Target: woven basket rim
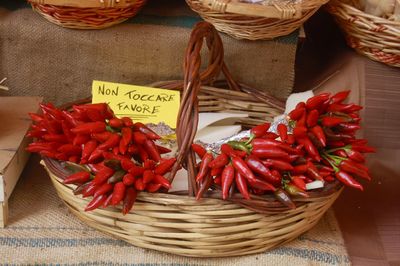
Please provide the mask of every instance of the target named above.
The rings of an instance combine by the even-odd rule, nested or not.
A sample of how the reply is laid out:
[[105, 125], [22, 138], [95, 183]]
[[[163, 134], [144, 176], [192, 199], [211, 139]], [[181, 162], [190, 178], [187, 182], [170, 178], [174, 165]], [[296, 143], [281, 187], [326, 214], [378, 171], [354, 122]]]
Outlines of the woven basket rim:
[[31, 3], [43, 5], [49, 5], [63, 7], [87, 8], [125, 8], [136, 5], [136, 3], [140, 0], [117, 0], [119, 1], [111, 0], [84, 0], [86, 1], [78, 0], [27, 0]]

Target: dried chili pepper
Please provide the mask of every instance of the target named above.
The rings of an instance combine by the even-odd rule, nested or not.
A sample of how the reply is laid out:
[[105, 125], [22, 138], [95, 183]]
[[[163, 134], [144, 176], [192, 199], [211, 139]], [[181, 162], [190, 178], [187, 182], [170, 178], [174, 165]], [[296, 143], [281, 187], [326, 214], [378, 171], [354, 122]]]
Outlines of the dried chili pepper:
[[333, 95], [330, 99], [331, 104], [340, 103], [344, 101], [348, 96], [350, 94], [350, 90], [344, 90], [346, 91], [341, 91]]
[[235, 150], [239, 150], [243, 151], [247, 153], [249, 153], [249, 149], [248, 148], [244, 142], [236, 141], [228, 141], [227, 144], [233, 148]]
[[306, 125], [310, 128], [316, 125], [318, 121], [319, 115], [319, 114], [318, 110], [314, 109], [315, 110], [312, 110], [307, 114]]
[[266, 180], [271, 183], [275, 185], [277, 185], [280, 183], [280, 179], [273, 175], [269, 169], [263, 164], [263, 162], [253, 155], [249, 155], [246, 159], [245, 161], [248, 167], [254, 172], [260, 175]]
[[306, 108], [309, 110], [317, 109], [325, 102], [330, 98], [330, 94], [328, 93], [322, 93], [317, 95], [316, 95], [308, 99], [307, 100], [305, 104], [306, 104]]
[[209, 163], [209, 167], [212, 168], [219, 168], [224, 166], [228, 164], [229, 160], [228, 156], [226, 154], [222, 153], [221, 153]]
[[311, 157], [318, 162], [322, 159], [321, 158], [317, 149], [308, 137], [302, 137], [304, 138], [299, 138], [298, 137], [297, 142], [303, 145], [304, 147], [304, 148]]
[[134, 176], [135, 175], [130, 174], [132, 173], [128, 173], [124, 175], [122, 181], [126, 187], [127, 186], [134, 185], [134, 184], [136, 180]]
[[100, 185], [106, 182], [110, 176], [111, 177], [114, 173], [114, 170], [108, 167], [104, 166], [103, 169], [102, 167], [98, 173], [96, 173], [95, 177], [92, 182], [96, 185]]
[[296, 196], [308, 198], [310, 196], [307, 193], [296, 186], [292, 184], [289, 183], [284, 186], [285, 191], [289, 193], [289, 195], [294, 196]]
[[171, 184], [170, 184], [169, 180], [167, 180], [164, 176], [156, 174], [155, 173], [153, 181], [154, 183], [158, 183], [162, 185], [162, 186], [168, 190], [171, 188]]
[[276, 191], [276, 188], [271, 184], [265, 181], [257, 179], [252, 180], [248, 179], [247, 180], [248, 182], [251, 187], [264, 191]]
[[150, 183], [154, 178], [155, 175], [153, 171], [151, 170], [145, 170], [143, 173], [143, 183], [146, 184]]
[[297, 107], [289, 113], [289, 116], [291, 120], [295, 120], [296, 121], [300, 119], [302, 117], [306, 110], [305, 111], [305, 107]]
[[311, 131], [315, 136], [321, 145], [324, 147], [326, 146], [326, 137], [324, 132], [322, 128], [318, 125], [317, 125], [313, 127], [312, 126]]
[[285, 161], [276, 159], [267, 159], [262, 161], [263, 164], [268, 167], [272, 167], [279, 170], [284, 171], [292, 171], [294, 168], [291, 164]]
[[113, 133], [107, 140], [98, 146], [98, 149], [105, 150], [107, 150], [113, 148], [118, 145], [119, 145], [120, 136], [116, 133]]
[[267, 132], [270, 127], [270, 123], [265, 123], [256, 126], [252, 128], [251, 128], [250, 132], [255, 136], [253, 137], [260, 137], [267, 133]]
[[103, 132], [93, 133], [91, 134], [91, 138], [95, 139], [96, 140], [101, 143], [106, 141], [106, 140], [110, 138], [113, 133], [109, 131], [105, 131]]
[[344, 122], [343, 118], [339, 117], [329, 116], [324, 116], [326, 117], [322, 117], [321, 120], [322, 125], [326, 127], [333, 127], [338, 125]]
[[122, 137], [121, 140], [119, 144], [119, 151], [122, 153], [120, 154], [125, 154], [128, 149], [128, 146], [132, 139], [132, 129], [128, 127], [124, 127], [121, 129], [121, 133]]
[[138, 122], [136, 122], [133, 126], [135, 130], [137, 130], [145, 134], [149, 139], [154, 140], [160, 139], [161, 137], [149, 128], [142, 123]]
[[207, 153], [206, 149], [202, 146], [198, 144], [193, 143], [191, 146], [192, 150], [200, 157], [198, 158], [203, 158], [203, 156]]
[[119, 170], [115, 171], [113, 175], [107, 180], [107, 183], [113, 184], [114, 183], [120, 182], [125, 174], [126, 174], [126, 172], [122, 170]]
[[175, 163], [176, 162], [176, 158], [168, 158], [170, 159], [166, 159], [162, 160], [156, 167], [155, 166], [154, 173], [159, 175], [163, 175], [170, 171], [172, 167]]
[[156, 191], [160, 190], [161, 186], [161, 184], [157, 183], [158, 184], [152, 183], [150, 183], [146, 185], [146, 190], [151, 193], [158, 192]]
[[159, 162], [161, 159], [161, 157], [156, 146], [152, 140], [148, 139], [144, 142], [143, 148], [144, 147], [147, 153], [153, 161]]
[[232, 157], [231, 160], [232, 160], [232, 164], [236, 171], [238, 172], [248, 180], [256, 180], [256, 178], [253, 173], [248, 166], [244, 160], [239, 157]]
[[199, 190], [197, 192], [196, 196], [196, 200], [200, 200], [203, 195], [210, 187], [213, 182], [213, 179], [210, 174], [208, 174], [200, 181], [199, 186]]
[[291, 176], [291, 180], [295, 186], [296, 185], [299, 188], [303, 190], [306, 190], [306, 185], [304, 181], [306, 178], [305, 176], [301, 176], [295, 175], [296, 176]]
[[134, 142], [134, 143], [143, 144], [146, 142], [147, 138], [147, 137], [144, 133], [137, 131], [136, 131], [132, 133], [132, 138]]
[[94, 194], [94, 197], [98, 197], [97, 196], [105, 194], [111, 191], [112, 190], [113, 190], [114, 185], [109, 183], [105, 183], [103, 184], [97, 188]]
[[252, 154], [257, 156], [258, 158], [262, 159], [275, 158], [279, 158], [283, 160], [289, 161], [289, 154], [285, 151], [280, 148], [276, 147], [271, 147], [269, 148], [253, 148], [251, 152]]
[[114, 117], [110, 119], [108, 123], [111, 127], [116, 128], [121, 128], [125, 125], [124, 124], [123, 120], [115, 117]]
[[275, 197], [282, 203], [288, 207], [295, 210], [296, 206], [289, 196], [283, 189], [279, 188], [274, 191], [274, 193]]
[[144, 182], [142, 177], [138, 178], [137, 178], [134, 185], [137, 191], [141, 191], [145, 190], [146, 186], [146, 184]]
[[278, 124], [277, 129], [277, 131], [280, 137], [280, 139], [284, 142], [286, 141], [288, 137], [288, 133], [286, 132], [288, 132], [287, 127], [285, 124]]

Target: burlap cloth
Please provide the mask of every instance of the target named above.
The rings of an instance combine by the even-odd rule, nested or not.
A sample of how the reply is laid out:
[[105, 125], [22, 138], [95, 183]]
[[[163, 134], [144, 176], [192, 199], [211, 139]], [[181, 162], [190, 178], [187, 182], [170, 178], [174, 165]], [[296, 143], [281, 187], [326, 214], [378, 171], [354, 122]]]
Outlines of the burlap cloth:
[[[66, 29], [50, 23], [32, 10], [23, 0], [1, 0], [0, 5], [0, 76], [8, 78], [6, 85], [11, 89], [7, 92], [0, 92], [0, 95], [33, 95], [42, 96], [48, 101], [59, 104], [89, 96], [92, 80], [98, 80], [141, 85], [163, 80], [182, 79], [183, 75], [182, 67], [184, 54], [192, 26], [201, 19], [188, 8], [184, 0], [149, 0], [139, 15], [122, 24], [103, 30], [76, 30]], [[277, 97], [286, 98], [292, 90], [294, 77], [294, 67], [297, 44], [297, 32], [272, 41], [240, 41], [221, 33], [224, 44], [226, 62], [234, 77], [239, 81], [269, 92]]]
[[10, 215], [9, 225], [4, 229], [0, 229], [0, 265], [7, 264], [19, 265], [26, 264], [87, 265], [121, 265], [160, 266], [168, 265], [181, 266], [204, 265], [310, 265], [346, 265], [350, 263], [337, 222], [332, 212], [328, 212], [314, 228], [294, 241], [271, 251], [259, 254], [240, 257], [219, 259], [201, 259], [181, 257], [135, 247], [122, 241], [115, 239], [88, 227], [72, 215], [57, 196], [56, 192], [44, 170], [39, 164], [38, 156], [33, 156], [24, 171], [18, 184], [9, 201]]

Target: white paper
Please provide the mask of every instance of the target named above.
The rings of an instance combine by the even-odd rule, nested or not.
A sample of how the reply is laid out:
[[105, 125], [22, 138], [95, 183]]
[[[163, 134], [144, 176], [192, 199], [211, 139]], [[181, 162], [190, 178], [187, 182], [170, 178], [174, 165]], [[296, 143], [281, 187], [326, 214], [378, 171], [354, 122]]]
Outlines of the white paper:
[[248, 117], [248, 115], [246, 114], [230, 113], [199, 113], [199, 119], [197, 131], [198, 131], [208, 126], [217, 122], [218, 122], [219, 125], [232, 125], [237, 119], [238, 118]]
[[241, 131], [242, 127], [239, 125], [232, 125], [230, 126], [209, 126], [204, 128], [197, 132], [196, 136], [195, 137], [195, 141], [199, 140], [200, 141], [206, 143], [213, 143], [217, 141], [230, 136], [235, 135]]

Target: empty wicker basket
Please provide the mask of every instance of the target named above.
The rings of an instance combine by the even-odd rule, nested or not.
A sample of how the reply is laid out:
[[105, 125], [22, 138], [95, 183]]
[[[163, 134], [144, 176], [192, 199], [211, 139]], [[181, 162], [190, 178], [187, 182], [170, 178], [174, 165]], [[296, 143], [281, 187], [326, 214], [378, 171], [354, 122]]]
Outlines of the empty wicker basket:
[[400, 21], [393, 21], [368, 14], [348, 4], [341, 0], [332, 0], [328, 6], [328, 10], [334, 17], [340, 27], [345, 34], [348, 45], [356, 50], [357, 52], [366, 56], [373, 60], [387, 64], [391, 66], [400, 67]]
[[145, 4], [146, 0], [121, 0], [117, 1], [111, 0], [87, 0], [83, 1], [79, 0], [27, 0], [30, 2], [33, 9], [51, 22], [66, 28], [83, 29], [102, 29], [122, 22], [136, 15], [140, 8]]
[[[294, 198], [297, 209], [290, 209], [271, 196], [252, 196], [251, 200], [244, 200], [240, 194], [233, 194], [229, 201], [220, 200], [220, 191], [210, 191], [197, 202], [193, 196], [197, 190], [194, 173], [194, 155], [190, 148], [197, 125], [198, 111], [223, 111], [248, 113], [251, 119], [247, 120], [245, 124], [254, 124], [261, 120], [271, 120], [274, 115], [282, 112], [284, 107], [282, 102], [233, 81], [223, 61], [223, 51], [221, 39], [213, 26], [205, 22], [200, 22], [193, 32], [186, 52], [184, 81], [160, 82], [152, 85], [164, 88], [182, 90], [182, 101], [177, 128], [179, 150], [177, 161], [185, 165], [188, 171], [189, 190], [184, 192], [162, 193], [140, 193], [132, 211], [125, 216], [121, 214], [121, 206], [110, 207], [85, 213], [84, 209], [89, 200], [73, 194], [74, 185], [65, 185], [62, 181], [68, 174], [58, 161], [44, 158], [43, 162], [59, 195], [73, 213], [87, 224], [136, 246], [185, 256], [200, 257], [221, 257], [242, 255], [262, 252], [292, 240], [315, 225], [340, 194], [342, 186], [338, 183], [333, 183], [318, 191], [310, 192], [310, 198]], [[200, 84], [210, 84], [220, 71], [224, 72], [231, 89], [223, 89], [210, 86], [200, 86]], [[204, 38], [210, 51], [210, 61], [208, 67], [200, 73], [200, 54]]]
[[264, 5], [252, 4], [237, 0], [186, 0], [189, 6], [201, 16], [205, 20], [211, 23], [220, 31], [228, 34], [236, 38], [243, 39], [256, 40], [271, 39], [289, 34], [296, 30], [324, 4], [329, 0], [303, 0], [293, 4], [284, 4]]

